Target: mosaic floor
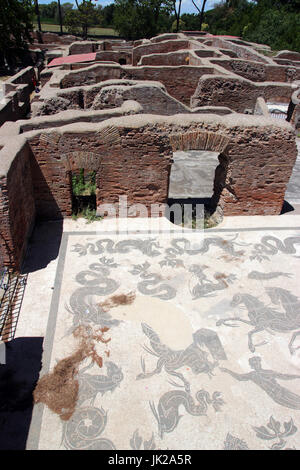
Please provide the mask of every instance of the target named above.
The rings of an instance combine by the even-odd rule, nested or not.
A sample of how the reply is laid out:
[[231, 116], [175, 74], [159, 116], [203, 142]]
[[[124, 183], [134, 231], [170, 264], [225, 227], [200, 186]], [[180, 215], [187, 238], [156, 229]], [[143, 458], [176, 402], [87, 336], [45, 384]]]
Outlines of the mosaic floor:
[[[47, 308], [46, 291], [52, 285], [50, 311], [44, 343], [42, 376], [52, 371], [58, 363], [76, 352], [79, 346], [78, 327], [83, 326], [92, 339], [100, 327], [107, 343], [94, 341], [92, 350], [104, 359], [100, 368], [94, 356], [88, 355], [80, 362], [78, 376], [79, 390], [74, 413], [66, 421], [42, 403], [35, 405], [27, 445], [29, 449], [300, 449], [300, 294], [299, 289], [300, 259], [300, 216], [252, 218], [250, 228], [246, 223], [246, 218], [234, 218], [220, 227], [205, 232], [204, 240], [187, 234], [168, 236], [133, 232], [117, 235], [111, 233], [107, 222], [88, 225], [68, 221], [65, 225], [58, 259], [51, 261], [45, 269], [30, 274], [18, 333], [26, 334], [26, 316], [30, 308], [36, 310], [36, 334], [40, 334], [48, 316], [43, 313]], [[36, 294], [40, 299], [38, 303], [32, 304], [32, 296]], [[114, 301], [123, 297], [128, 300], [123, 303]]]

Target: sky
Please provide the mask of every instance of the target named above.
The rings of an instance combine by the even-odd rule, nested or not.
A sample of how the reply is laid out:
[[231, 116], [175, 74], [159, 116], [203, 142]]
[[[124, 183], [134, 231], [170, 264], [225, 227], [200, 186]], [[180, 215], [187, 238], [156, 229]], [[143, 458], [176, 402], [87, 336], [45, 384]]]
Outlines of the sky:
[[[197, 13], [197, 11], [193, 5], [191, 0], [183, 0], [182, 3], [182, 7], [181, 12], [184, 13]], [[113, 3], [113, 0], [99, 0], [94, 4], [105, 6], [109, 4]], [[218, 0], [208, 0], [206, 6], [205, 10], [209, 10], [209, 9], [213, 8], [214, 4], [219, 2], [216, 1]], [[45, 4], [50, 3], [55, 0], [39, 0], [40, 5], [41, 4]], [[67, 2], [75, 4], [75, 0], [61, 0], [61, 3], [65, 3]], [[196, 3], [201, 5], [203, 1], [196, 0]]]

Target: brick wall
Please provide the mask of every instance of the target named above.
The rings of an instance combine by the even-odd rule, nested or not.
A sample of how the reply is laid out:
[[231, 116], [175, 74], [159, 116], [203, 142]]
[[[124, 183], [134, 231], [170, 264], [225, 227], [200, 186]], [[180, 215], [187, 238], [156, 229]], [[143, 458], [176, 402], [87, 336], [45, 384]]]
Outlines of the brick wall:
[[190, 51], [186, 50], [187, 51], [183, 51], [168, 53], [154, 54], [146, 55], [142, 56], [139, 63], [142, 65], [150, 65], [154, 66], [161, 65], [173, 66], [180, 65], [188, 65], [189, 61]]
[[66, 88], [84, 85], [89, 85], [110, 79], [116, 79], [120, 78], [121, 72], [121, 65], [102, 65], [94, 65], [68, 73], [66, 73], [65, 77], [61, 80], [60, 85], [61, 88]]
[[151, 54], [160, 53], [165, 53], [175, 51], [182, 49], [189, 49], [189, 45], [190, 41], [188, 40], [169, 40], [161, 42], [143, 45], [133, 48], [132, 57], [132, 64], [137, 65], [142, 56]]
[[214, 186], [213, 205], [226, 215], [275, 215], [280, 213], [282, 206], [287, 183], [290, 177], [297, 154], [294, 132], [289, 124], [266, 118], [262, 122], [260, 117], [233, 114], [225, 117], [206, 115], [183, 115], [171, 117], [151, 116], [130, 116], [109, 120], [102, 124], [75, 124], [59, 130], [31, 132], [27, 137], [29, 145], [25, 144], [16, 154], [6, 174], [0, 172], [0, 214], [4, 236], [0, 246], [7, 264], [10, 252], [15, 265], [19, 267], [35, 212], [39, 218], [53, 219], [71, 215], [71, 191], [70, 172], [78, 169], [95, 170], [97, 174], [97, 205], [104, 203], [118, 203], [118, 196], [127, 196], [129, 204], [143, 203], [148, 208], [155, 203], [167, 203], [169, 182], [173, 152], [177, 150], [211, 150], [219, 153], [220, 164], [217, 168]]
[[289, 82], [293, 80], [300, 80], [300, 70], [295, 67], [264, 64], [260, 64], [249, 61], [236, 59], [211, 59], [210, 62], [220, 66], [232, 72], [252, 81], [257, 82], [269, 81], [280, 82]]
[[204, 76], [200, 81], [194, 94], [191, 100], [191, 107], [204, 106], [227, 106], [234, 111], [244, 113], [245, 109], [254, 109], [257, 98], [261, 96], [267, 101], [282, 102], [289, 103], [293, 90], [290, 84], [268, 83], [255, 83], [245, 79], [227, 76]]
[[0, 250], [4, 259], [5, 265], [14, 265], [19, 268], [26, 250], [28, 236], [30, 235], [33, 225], [35, 217], [35, 204], [33, 192], [30, 161], [32, 157], [32, 153], [27, 143], [17, 150], [17, 151], [6, 175], [0, 173], [0, 218], [1, 222], [0, 231]]
[[190, 66], [184, 65], [186, 66], [170, 67], [165, 66], [153, 67], [149, 66], [125, 68], [123, 70], [124, 77], [133, 80], [152, 80], [161, 82], [166, 88], [169, 94], [184, 104], [188, 106], [190, 105], [190, 99], [196, 89], [199, 79], [205, 74], [212, 73], [212, 67], [203, 67]]

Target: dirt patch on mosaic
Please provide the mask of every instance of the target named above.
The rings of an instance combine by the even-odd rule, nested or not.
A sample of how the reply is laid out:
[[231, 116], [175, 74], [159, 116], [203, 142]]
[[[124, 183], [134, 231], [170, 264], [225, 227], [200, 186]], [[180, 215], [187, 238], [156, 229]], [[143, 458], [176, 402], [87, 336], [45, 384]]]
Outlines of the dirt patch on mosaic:
[[111, 338], [104, 339], [104, 335], [108, 330], [108, 328], [97, 329], [95, 332], [90, 327], [80, 326], [73, 331], [73, 336], [78, 339], [80, 343], [78, 348], [74, 353], [58, 362], [52, 372], [43, 376], [39, 381], [33, 394], [35, 403], [43, 403], [54, 412], [59, 415], [62, 420], [67, 421], [74, 413], [78, 399], [79, 385], [77, 378], [80, 363], [84, 360], [90, 357], [100, 368], [103, 364], [102, 357], [96, 352], [96, 343], [102, 343], [107, 344]]
[[129, 305], [133, 303], [137, 295], [133, 292], [129, 292], [128, 294], [123, 294], [115, 295], [109, 298], [105, 301], [101, 303], [99, 303], [99, 306], [103, 308], [104, 311], [108, 311], [112, 308], [122, 305]]

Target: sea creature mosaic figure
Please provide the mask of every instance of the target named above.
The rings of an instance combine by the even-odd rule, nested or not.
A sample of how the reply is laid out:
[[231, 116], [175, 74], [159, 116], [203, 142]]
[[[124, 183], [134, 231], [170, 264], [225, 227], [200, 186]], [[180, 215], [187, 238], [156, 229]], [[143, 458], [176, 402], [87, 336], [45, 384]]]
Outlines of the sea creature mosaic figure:
[[[217, 334], [212, 330], [202, 328], [196, 331], [193, 335], [193, 343], [183, 350], [173, 350], [161, 342], [160, 338], [157, 334], [149, 325], [142, 323], [142, 330], [150, 341], [151, 348], [144, 346], [145, 350], [152, 355], [157, 357], [158, 359], [156, 368], [151, 372], [146, 372], [143, 358], [141, 358], [141, 363], [143, 372], [137, 376], [137, 380], [148, 378], [161, 372], [163, 368], [169, 374], [178, 378], [183, 382], [186, 392], [190, 392], [190, 385], [181, 372], [175, 372], [183, 366], [189, 367], [194, 374], [206, 373], [211, 376], [214, 369], [218, 364], [218, 361], [227, 359], [224, 349]], [[206, 346], [214, 360], [213, 362], [209, 360], [209, 354], [204, 350], [199, 347], [202, 345]]]
[[92, 367], [93, 363], [86, 367], [80, 371], [78, 376], [79, 388], [79, 396], [78, 403], [81, 404], [86, 400], [90, 400], [90, 404], [93, 405], [98, 393], [102, 393], [100, 394], [103, 395], [109, 391], [112, 392], [119, 386], [124, 377], [124, 376], [121, 370], [116, 364], [111, 361], [106, 361], [105, 366], [108, 372], [106, 374], [96, 375], [89, 374], [85, 371]]
[[[234, 307], [239, 306], [241, 303], [247, 307], [249, 321], [239, 317], [234, 317], [218, 320], [217, 326], [224, 325], [232, 327], [236, 326], [237, 322], [245, 323], [254, 327], [248, 334], [248, 345], [251, 352], [255, 352], [256, 347], [253, 343], [252, 336], [256, 333], [267, 330], [284, 333], [298, 329], [300, 329], [300, 302], [298, 298], [289, 291], [285, 289], [277, 287], [265, 288], [268, 295], [274, 305], [283, 307], [281, 311], [272, 307], [266, 305], [255, 296], [248, 294], [238, 294], [234, 295], [231, 304]], [[294, 347], [294, 343], [297, 336], [300, 335], [300, 330], [293, 334], [289, 343], [289, 350], [292, 355], [300, 347]]]
[[219, 411], [224, 402], [219, 392], [214, 392], [211, 398], [209, 393], [203, 389], [196, 392], [196, 402], [189, 392], [181, 390], [175, 390], [167, 392], [160, 398], [157, 408], [157, 410], [153, 402], [150, 402], [150, 407], [158, 424], [158, 428], [161, 438], [163, 438], [164, 433], [171, 433], [177, 427], [179, 422], [183, 415], [179, 415], [179, 409], [180, 405], [183, 405], [188, 414], [195, 416], [205, 416], [209, 405], [212, 405], [215, 411]]
[[277, 380], [291, 380], [300, 379], [300, 375], [284, 374], [271, 370], [263, 369], [261, 365], [261, 359], [259, 356], [255, 356], [249, 359], [249, 365], [254, 370], [243, 374], [234, 372], [226, 368], [220, 368], [220, 370], [230, 375], [238, 381], [251, 381], [261, 388], [266, 393], [279, 405], [293, 409], [300, 410], [300, 396], [290, 391], [278, 383]]
[[115, 445], [111, 440], [101, 437], [107, 423], [107, 412], [103, 408], [89, 407], [83, 407], [76, 410], [65, 426], [63, 438], [64, 444], [67, 449], [74, 450], [115, 450]]

